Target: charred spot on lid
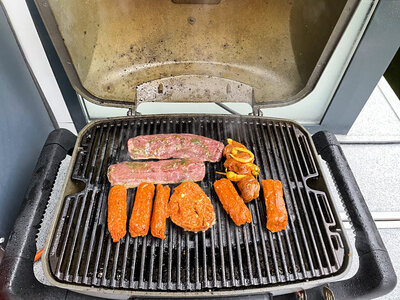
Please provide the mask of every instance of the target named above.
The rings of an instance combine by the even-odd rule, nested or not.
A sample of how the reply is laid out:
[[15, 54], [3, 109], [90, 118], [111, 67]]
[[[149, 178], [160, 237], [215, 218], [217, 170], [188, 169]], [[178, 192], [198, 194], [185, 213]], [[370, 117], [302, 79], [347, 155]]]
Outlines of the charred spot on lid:
[[187, 19], [188, 23], [191, 25], [193, 25], [196, 21], [197, 20], [193, 17], [189, 16]]

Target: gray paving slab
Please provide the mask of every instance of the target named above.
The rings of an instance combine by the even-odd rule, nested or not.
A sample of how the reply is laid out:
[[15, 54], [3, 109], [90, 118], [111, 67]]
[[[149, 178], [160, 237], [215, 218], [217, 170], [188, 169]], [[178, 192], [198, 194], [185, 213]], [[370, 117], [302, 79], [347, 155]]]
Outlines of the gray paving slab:
[[[342, 147], [345, 155], [363, 194], [371, 211], [376, 212], [400, 212], [400, 117], [396, 112], [400, 111], [400, 101], [386, 96], [388, 91], [384, 92], [385, 85], [380, 84], [375, 89], [347, 135], [345, 136], [341, 135], [337, 136], [339, 141], [343, 142]], [[393, 143], [384, 143], [389, 141]]]
[[[383, 136], [387, 136], [400, 137], [400, 119], [395, 112], [383, 93], [381, 89], [377, 86], [351, 128], [347, 135], [348, 139], [354, 136], [374, 136], [378, 137]], [[398, 105], [400, 107], [400, 101]]]
[[[355, 177], [369, 208], [373, 212], [397, 212], [400, 220], [400, 145], [342, 145], [343, 151]], [[344, 211], [331, 176], [326, 166], [325, 162], [321, 161], [326, 180], [332, 195], [338, 206], [340, 212]]]
[[371, 211], [390, 212], [400, 212], [400, 144], [398, 145], [342, 145], [342, 148], [357, 181]]

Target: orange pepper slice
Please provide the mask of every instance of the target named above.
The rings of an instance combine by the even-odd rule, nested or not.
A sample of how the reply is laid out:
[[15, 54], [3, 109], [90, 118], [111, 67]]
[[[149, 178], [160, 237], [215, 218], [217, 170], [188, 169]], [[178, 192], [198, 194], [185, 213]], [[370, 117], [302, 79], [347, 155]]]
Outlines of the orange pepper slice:
[[241, 175], [236, 173], [232, 171], [230, 171], [225, 173], [219, 172], [215, 172], [218, 174], [224, 175], [231, 181], [239, 181], [243, 178], [247, 176], [248, 175]]
[[38, 261], [41, 257], [43, 252], [43, 249], [41, 249], [41, 250], [37, 252], [34, 258], [34, 262]]

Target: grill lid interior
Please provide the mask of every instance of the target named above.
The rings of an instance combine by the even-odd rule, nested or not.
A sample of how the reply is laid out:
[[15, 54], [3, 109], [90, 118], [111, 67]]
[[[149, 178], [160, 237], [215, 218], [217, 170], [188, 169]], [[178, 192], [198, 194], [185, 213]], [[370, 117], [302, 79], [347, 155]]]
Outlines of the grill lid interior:
[[87, 1], [73, 0], [35, 0], [42, 17], [71, 82], [77, 91], [87, 99], [105, 105], [134, 107], [146, 101], [193, 102], [244, 102], [256, 107], [282, 106], [298, 101], [313, 89], [356, 5], [357, 0], [268, 0], [222, 0], [218, 1], [124, 0]]
[[[179, 297], [179, 292], [222, 293], [235, 287], [234, 293], [251, 293], [258, 289], [269, 291], [291, 287], [306, 288], [334, 280], [343, 275], [349, 266], [349, 246], [340, 221], [323, 178], [309, 135], [300, 126], [288, 121], [276, 121], [258, 117], [210, 116], [185, 116], [181, 117], [157, 116], [113, 119], [94, 122], [81, 132], [78, 140], [79, 146], [75, 150], [69, 176], [52, 229], [44, 260], [47, 276], [57, 286], [82, 291], [96, 287], [106, 292], [125, 293], [140, 295], [162, 291]], [[194, 133], [222, 141], [232, 138], [246, 145], [255, 154], [256, 162], [261, 168], [259, 179], [277, 178], [282, 181], [289, 218], [287, 230], [272, 234], [265, 227], [265, 206], [262, 194], [248, 205], [253, 217], [252, 223], [237, 227], [225, 212], [212, 187], [213, 182], [220, 177], [214, 172], [223, 170], [223, 162], [206, 164], [206, 178], [199, 183], [211, 200], [216, 213], [216, 224], [208, 231], [199, 233], [185, 232], [168, 220], [165, 240], [153, 238], [150, 233], [145, 237], [131, 238], [129, 232], [119, 243], [113, 243], [107, 229], [107, 196], [110, 186], [106, 177], [107, 167], [111, 164], [129, 159], [126, 147], [127, 140], [140, 134], [171, 133]], [[128, 189], [128, 217], [132, 208], [136, 189]]]

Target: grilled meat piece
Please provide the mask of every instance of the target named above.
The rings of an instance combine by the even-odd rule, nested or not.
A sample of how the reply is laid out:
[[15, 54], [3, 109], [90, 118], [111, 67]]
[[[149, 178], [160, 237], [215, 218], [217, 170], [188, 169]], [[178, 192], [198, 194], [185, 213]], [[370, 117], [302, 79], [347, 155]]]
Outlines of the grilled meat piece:
[[261, 183], [263, 190], [265, 201], [267, 216], [267, 221], [266, 228], [272, 232], [280, 231], [285, 229], [287, 225], [288, 217], [283, 196], [283, 192], [282, 183], [278, 180], [273, 180], [269, 179], [267, 180], [262, 180]]
[[200, 161], [205, 161], [216, 162], [221, 159], [224, 146], [221, 142], [202, 136], [191, 134], [158, 134], [154, 135], [147, 135], [134, 137], [128, 140], [128, 152], [133, 160], [142, 159], [157, 159], [180, 158], [191, 158]]
[[236, 183], [241, 193], [241, 195], [240, 195], [243, 199], [245, 203], [247, 203], [256, 198], [259, 196], [260, 186], [260, 185], [256, 179], [252, 175], [248, 175]]
[[214, 188], [225, 210], [230, 216], [236, 225], [240, 226], [246, 223], [250, 223], [252, 221], [252, 217], [250, 212], [248, 208], [244, 203], [243, 199], [239, 196], [235, 188], [230, 180], [224, 178], [214, 182]]
[[125, 187], [120, 185], [118, 185], [111, 188], [109, 192], [108, 199], [108, 220], [107, 218], [108, 229], [114, 242], [117, 242], [126, 235], [127, 211], [127, 191]]
[[240, 143], [233, 140], [232, 139], [232, 143], [227, 145], [225, 147], [223, 151], [223, 155], [225, 158], [229, 158], [231, 153], [233, 149], [233, 148], [237, 147], [242, 148], [247, 148], [242, 144]]
[[136, 193], [134, 205], [132, 211], [131, 217], [129, 223], [129, 231], [132, 237], [142, 236], [146, 236], [149, 229], [152, 209], [153, 199], [155, 187], [153, 183], [141, 183], [138, 187]]
[[174, 192], [171, 197], [169, 204], [169, 214], [172, 222], [188, 231], [192, 231], [195, 232], [208, 230], [215, 222], [215, 213], [210, 200], [200, 187], [200, 186], [193, 182], [184, 182], [174, 189]]
[[225, 169], [237, 173], [235, 174], [246, 175], [251, 175], [252, 170], [250, 164], [247, 164], [239, 162], [236, 160], [232, 158], [227, 158], [224, 164]]
[[156, 196], [154, 202], [152, 215], [151, 222], [151, 234], [155, 237], [157, 237], [161, 239], [165, 239], [166, 220], [168, 217], [168, 202], [170, 195], [170, 190], [169, 186], [162, 186], [161, 184], [157, 184], [156, 192]]
[[[254, 161], [254, 155], [250, 154], [248, 149], [244, 145], [233, 140], [228, 139], [229, 144], [225, 146], [223, 154], [226, 158], [224, 165], [225, 169], [236, 173], [240, 175], [252, 175], [252, 167], [251, 165]], [[249, 160], [245, 163], [238, 160], [240, 160]], [[239, 149], [247, 149], [244, 151]], [[232, 157], [233, 154], [235, 158]]]
[[152, 182], [156, 184], [160, 184], [177, 183], [185, 181], [201, 181], [205, 175], [205, 167], [204, 163], [191, 159], [171, 159], [171, 160], [140, 162], [124, 162], [109, 166], [107, 175], [111, 185], [123, 185], [128, 188], [132, 188], [136, 187], [143, 182]]

